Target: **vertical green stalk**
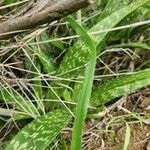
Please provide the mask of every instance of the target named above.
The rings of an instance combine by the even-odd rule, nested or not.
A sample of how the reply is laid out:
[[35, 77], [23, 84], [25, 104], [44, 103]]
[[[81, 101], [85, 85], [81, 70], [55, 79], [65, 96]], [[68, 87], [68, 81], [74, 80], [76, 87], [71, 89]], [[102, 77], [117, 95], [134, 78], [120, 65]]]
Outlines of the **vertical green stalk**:
[[92, 52], [91, 58], [90, 59], [86, 67], [84, 79], [83, 86], [82, 84], [81, 90], [79, 96], [79, 97], [76, 108], [75, 117], [73, 128], [72, 140], [71, 145], [71, 150], [81, 150], [82, 148], [82, 132], [86, 115], [87, 113], [89, 102], [91, 95], [92, 88], [93, 82], [94, 74], [96, 63], [96, 45], [89, 35], [88, 34], [84, 28], [77, 23], [71, 18], [67, 18], [67, 19], [72, 27], [76, 30], [76, 31], [81, 37], [81, 38], [86, 44]]
[[75, 118], [73, 129], [72, 142], [71, 146], [71, 150], [80, 150], [82, 145], [82, 130], [84, 125], [84, 121], [86, 116], [89, 103], [89, 99], [90, 101], [92, 87], [94, 74], [96, 62], [95, 54], [94, 53], [86, 68], [85, 75], [84, 83], [83, 83], [79, 98], [76, 109]]

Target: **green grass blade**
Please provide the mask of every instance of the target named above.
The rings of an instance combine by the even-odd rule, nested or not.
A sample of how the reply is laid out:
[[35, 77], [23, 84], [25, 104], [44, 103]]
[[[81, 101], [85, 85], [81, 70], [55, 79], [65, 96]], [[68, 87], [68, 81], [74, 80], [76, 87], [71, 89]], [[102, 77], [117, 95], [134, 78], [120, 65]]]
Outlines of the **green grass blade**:
[[144, 87], [150, 84], [150, 69], [145, 69], [145, 70], [137, 72], [137, 73], [130, 75], [129, 75], [115, 79], [111, 81], [107, 81], [107, 82], [101, 85], [100, 85], [96, 88], [94, 90], [92, 94], [91, 103], [92, 106], [97, 106], [105, 104], [107, 102], [111, 101], [113, 99], [135, 91], [140, 88]]
[[56, 137], [68, 123], [71, 117], [70, 113], [68, 111], [64, 110], [56, 110], [52, 112], [50, 112], [46, 115], [42, 116], [36, 120], [35, 120], [23, 128], [11, 141], [5, 149], [6, 150], [44, 150]]
[[19, 111], [13, 110], [15, 109], [10, 109], [0, 108], [0, 116], [4, 116], [7, 117], [5, 116], [10, 117], [14, 117], [12, 118], [16, 121], [17, 120], [18, 121], [24, 119], [31, 118], [31, 116], [30, 116], [26, 113]]
[[125, 139], [124, 146], [123, 150], [128, 150], [128, 146], [130, 142], [131, 132], [130, 128], [127, 122], [126, 124], [126, 128]]
[[70, 24], [76, 31], [81, 37], [80, 36], [81, 39], [87, 46], [90, 50], [94, 50], [92, 52], [96, 51], [95, 50], [95, 46], [96, 47], [94, 42], [88, 34], [86, 30], [76, 22], [74, 21], [75, 20], [70, 17], [67, 17], [66, 19]]
[[[34, 96], [34, 98], [37, 105], [37, 109], [41, 111], [42, 111], [43, 114], [45, 114], [45, 110], [43, 100], [43, 92], [42, 83], [42, 79], [40, 78], [36, 69], [33, 71], [37, 72], [37, 74], [34, 75], [35, 80], [37, 78], [39, 78], [39, 80], [37, 80], [33, 81], [33, 85], [30, 86], [30, 89], [31, 87], [34, 93], [35, 98]], [[41, 66], [38, 60], [35, 62], [35, 64], [39, 72], [41, 72]]]
[[24, 112], [28, 114], [28, 115], [34, 117], [32, 118], [36, 118], [39, 114], [39, 113], [33, 103], [25, 98], [21, 95], [15, 90], [12, 88], [13, 89], [7, 88], [2, 85], [4, 87], [1, 87], [0, 96], [0, 100], [3, 101], [8, 105], [14, 106], [15, 105], [16, 110], [19, 110]]
[[75, 118], [73, 129], [72, 139], [71, 146], [71, 150], [80, 150], [82, 146], [82, 131], [84, 123], [85, 118], [87, 113], [88, 105], [89, 107], [89, 102], [91, 94], [93, 81], [95, 68], [96, 64], [96, 46], [94, 42], [87, 33], [86, 30], [72, 19], [70, 18], [66, 19], [68, 20], [70, 24], [76, 31], [81, 37], [81, 38], [86, 44], [92, 52], [92, 55], [88, 64], [85, 71], [85, 76], [84, 81], [81, 87], [81, 89], [78, 100], [76, 109]]

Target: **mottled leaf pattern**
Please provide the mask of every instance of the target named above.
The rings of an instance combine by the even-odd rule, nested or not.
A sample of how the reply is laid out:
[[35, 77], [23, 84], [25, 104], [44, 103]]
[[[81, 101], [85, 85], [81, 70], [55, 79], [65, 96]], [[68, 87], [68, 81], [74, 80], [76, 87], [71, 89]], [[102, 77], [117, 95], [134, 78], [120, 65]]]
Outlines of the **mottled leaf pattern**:
[[[58, 68], [57, 74], [64, 78], [74, 78], [78, 76], [82, 76], [83, 74], [83, 69], [81, 69], [81, 66], [84, 66], [88, 61], [91, 56], [91, 52], [89, 48], [80, 40], [74, 44], [74, 46], [69, 49], [63, 60], [60, 65], [59, 70]], [[92, 32], [106, 29], [110, 29], [114, 27], [121, 21], [131, 13], [146, 3], [150, 1], [148, 0], [138, 0], [134, 2], [133, 2], [126, 6], [114, 12], [110, 15], [98, 23], [93, 27], [91, 28], [89, 32]], [[106, 35], [109, 33], [107, 32], [103, 33], [101, 33], [97, 35], [93, 36], [93, 40], [94, 40], [97, 46], [102, 46], [103, 40], [104, 42]], [[59, 81], [63, 84], [69, 85], [70, 82], [68, 81]], [[56, 92], [58, 92], [61, 97], [62, 95], [65, 90], [60, 90]], [[58, 83], [58, 82], [55, 81], [51, 84], [54, 85]], [[55, 97], [52, 92], [50, 96]], [[75, 97], [75, 94], [73, 94], [73, 97]], [[97, 52], [100, 53], [100, 51]]]
[[46, 115], [42, 116], [36, 120], [35, 120], [28, 125], [23, 128], [12, 140], [8, 145], [5, 150], [44, 150], [54, 139], [62, 130], [68, 123], [71, 117], [70, 113], [68, 111], [64, 110], [56, 110], [52, 112], [50, 112]]
[[107, 4], [102, 13], [101, 15], [100, 13], [100, 15], [97, 22], [101, 21], [103, 19], [108, 16], [112, 13], [123, 7], [127, 5], [132, 1], [130, 0], [108, 0]]
[[120, 96], [133, 92], [138, 89], [148, 85], [150, 84], [150, 69], [146, 69], [146, 70], [141, 71], [131, 75], [129, 75], [112, 80], [107, 82], [102, 85], [101, 85], [94, 89], [93, 94], [92, 92], [91, 105], [94, 106], [98, 106], [104, 104], [109, 101]]
[[[87, 63], [90, 57], [90, 55], [91, 51], [89, 49], [83, 42], [79, 40], [72, 48], [70, 48], [64, 59], [60, 65], [60, 67], [58, 71], [58, 74], [63, 74], [63, 77], [68, 78], [68, 77], [71, 78], [81, 74], [81, 73], [79, 70], [75, 71], [70, 71], [72, 70]], [[95, 25], [89, 32], [92, 32], [100, 30], [109, 29], [113, 28], [114, 27], [123, 19], [129, 14], [144, 4], [150, 0], [138, 0], [135, 2], [133, 2], [129, 5], [122, 8], [117, 11], [116, 11], [104, 19], [100, 22]], [[109, 32], [105, 32], [93, 37], [94, 41], [98, 44], [96, 45], [100, 45], [103, 40], [108, 33]]]

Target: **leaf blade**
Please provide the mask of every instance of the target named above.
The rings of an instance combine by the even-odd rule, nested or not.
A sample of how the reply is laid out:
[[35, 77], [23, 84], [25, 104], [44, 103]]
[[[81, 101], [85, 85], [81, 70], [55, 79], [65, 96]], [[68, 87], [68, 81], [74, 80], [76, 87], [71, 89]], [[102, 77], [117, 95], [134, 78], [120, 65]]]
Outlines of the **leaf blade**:
[[67, 112], [69, 111], [63, 110], [56, 110], [52, 112], [50, 112], [46, 115], [43, 116], [38, 119], [33, 121], [22, 129], [12, 140], [5, 149], [6, 150], [44, 150], [54, 139], [68, 123], [71, 117], [70, 113]]
[[120, 78], [109, 81], [103, 84], [98, 86], [94, 91], [92, 94], [91, 105], [93, 106], [97, 106], [105, 104], [107, 102], [111, 101], [111, 100], [120, 96], [122, 96], [129, 93], [133, 92], [138, 89], [148, 85], [150, 84], [150, 69], [145, 69], [145, 70], [137, 72], [137, 73], [130, 75], [125, 76]]
[[[71, 146], [71, 150], [80, 150], [82, 146], [82, 133], [84, 121], [86, 116], [88, 107], [91, 94], [93, 82], [94, 74], [96, 63], [96, 46], [94, 42], [91, 38], [87, 33], [85, 29], [71, 18], [69, 18], [71, 17], [67, 18], [67, 22], [68, 20], [70, 24], [76, 31], [81, 37], [81, 38], [89, 48], [92, 52], [91, 58], [90, 58], [89, 62], [86, 67], [85, 73], [84, 77], [85, 76], [83, 84], [82, 83], [81, 88], [77, 104], [76, 111], [75, 119], [73, 129], [72, 139]], [[76, 94], [78, 94], [77, 92]]]

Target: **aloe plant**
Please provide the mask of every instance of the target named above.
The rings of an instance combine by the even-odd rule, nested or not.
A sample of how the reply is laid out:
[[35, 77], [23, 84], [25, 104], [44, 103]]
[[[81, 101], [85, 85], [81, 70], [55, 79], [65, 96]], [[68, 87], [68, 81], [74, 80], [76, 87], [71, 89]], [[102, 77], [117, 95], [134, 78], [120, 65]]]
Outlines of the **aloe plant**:
[[[79, 116], [80, 109], [81, 111], [82, 124], [76, 124], [82, 127], [85, 117], [89, 103], [89, 99], [92, 88], [93, 70], [95, 64], [95, 60], [92, 53], [96, 48], [100, 50], [97, 51], [98, 55], [103, 50], [101, 49], [103, 41], [106, 40], [106, 36], [109, 32], [102, 33], [94, 36], [92, 36], [92, 41], [89, 37], [90, 32], [94, 32], [100, 30], [107, 29], [111, 29], [115, 27], [118, 23], [140, 7], [150, 1], [148, 0], [137, 0], [128, 4], [128, 0], [124, 5], [126, 5], [120, 8], [120, 4], [116, 0], [111, 1], [109, 0], [109, 4], [114, 3], [112, 2], [117, 2], [118, 5], [115, 11], [110, 5], [107, 5], [106, 8], [110, 8], [112, 12], [108, 12], [106, 16], [102, 17], [98, 23], [86, 33], [87, 32], [79, 27], [78, 29], [82, 39], [75, 43], [75, 45], [69, 49], [67, 54], [65, 55], [64, 59], [61, 63], [56, 75], [66, 78], [74, 78], [84, 73], [83, 69], [81, 70], [75, 71], [76, 68], [84, 65], [90, 62], [92, 67], [87, 69], [87, 70], [91, 72], [86, 72], [85, 77], [85, 81], [82, 86], [83, 86], [80, 92], [84, 92], [78, 97], [79, 104], [77, 107], [77, 112], [75, 117]], [[50, 144], [69, 122], [71, 117], [70, 113], [66, 110], [52, 110], [52, 108], [50, 112], [33, 121], [26, 126], [14, 137], [12, 139], [6, 148], [6, 150], [14, 150], [18, 149], [23, 150], [27, 150], [33, 149], [44, 150]], [[144, 70], [133, 75], [130, 75], [116, 79], [108, 82], [95, 88], [91, 98], [91, 106], [97, 106], [102, 105], [111, 100], [115, 98], [136, 90], [140, 88], [150, 84], [149, 76], [150, 74], [150, 69]], [[48, 58], [41, 54], [37, 56], [43, 64], [45, 63], [49, 65]], [[36, 98], [41, 98], [42, 93], [39, 88], [35, 88], [35, 94], [34, 92]], [[60, 85], [66, 84], [66, 88], [70, 82], [60, 82], [52, 82], [52, 86], [57, 83]], [[63, 92], [61, 91], [57, 91], [59, 96], [61, 97]], [[89, 43], [93, 43], [97, 46], [89, 46]], [[49, 67], [44, 67], [49, 70], [51, 66], [47, 66]], [[53, 97], [49, 93], [48, 98]], [[82, 137], [81, 132], [79, 132], [80, 138]], [[74, 95], [78, 94], [76, 89]], [[7, 94], [6, 96], [1, 98], [7, 99]], [[86, 101], [82, 101], [85, 99], [82, 97], [86, 97]], [[79, 145], [79, 150], [81, 147], [81, 142]], [[71, 147], [75, 149], [77, 145]], [[34, 52], [37, 54], [39, 53], [36, 51]], [[87, 83], [88, 78], [90, 82]], [[87, 95], [86, 92], [90, 92]], [[73, 130], [75, 132], [77, 128]], [[86, 38], [84, 41], [83, 37]], [[88, 39], [88, 44], [86, 40]], [[82, 107], [84, 109], [82, 112]], [[126, 146], [128, 144], [128, 140], [127, 142]], [[38, 83], [39, 85], [42, 83]], [[93, 62], [90, 61], [94, 60]]]
[[[74, 46], [70, 48], [68, 52], [65, 56], [65, 57], [61, 63], [59, 68], [57, 72], [59, 76], [61, 76], [64, 78], [73, 78], [75, 77], [83, 74], [83, 71], [78, 69], [80, 71], [76, 71], [76, 68], [80, 67], [86, 64], [88, 61], [91, 55], [91, 52], [87, 46], [80, 40], [78, 42], [74, 44]], [[150, 0], [142, 0], [144, 1], [139, 0], [134, 2], [133, 2], [128, 5], [114, 12], [110, 15], [102, 20], [89, 30], [89, 34], [91, 32], [95, 32], [99, 30], [110, 29], [114, 27], [123, 19], [128, 15], [133, 12], [141, 6], [147, 3]], [[95, 42], [97, 47], [101, 46], [106, 36], [109, 32], [105, 32], [94, 36], [93, 39]], [[69, 84], [69, 82], [64, 82], [66, 81], [62, 82], [65, 84]], [[96, 53], [100, 53], [101, 49], [100, 47], [100, 50]], [[54, 82], [53, 82], [53, 84], [58, 84]], [[61, 91], [58, 92], [61, 93]]]
[[[58, 70], [58, 74], [66, 74], [63, 76], [68, 77], [72, 77], [77, 76], [75, 75], [79, 73], [74, 71], [67, 73], [66, 73], [67, 71], [83, 65], [89, 60], [91, 53], [91, 52], [88, 48], [82, 41], [78, 41], [72, 48], [71, 47], [63, 60], [60, 65], [60, 67]], [[134, 2], [133, 2], [129, 5], [122, 8], [112, 13], [112, 14], [105, 18], [90, 29], [89, 33], [91, 32], [95, 32], [99, 30], [110, 29], [114, 27], [123, 19], [128, 15], [137, 9], [141, 6], [148, 2], [150, 0], [146, 0], [140, 1], [142, 0], [138, 0]], [[101, 44], [108, 32], [104, 32], [106, 33], [102, 33], [93, 37], [93, 39], [98, 47]], [[97, 52], [100, 53], [100, 51]]]

